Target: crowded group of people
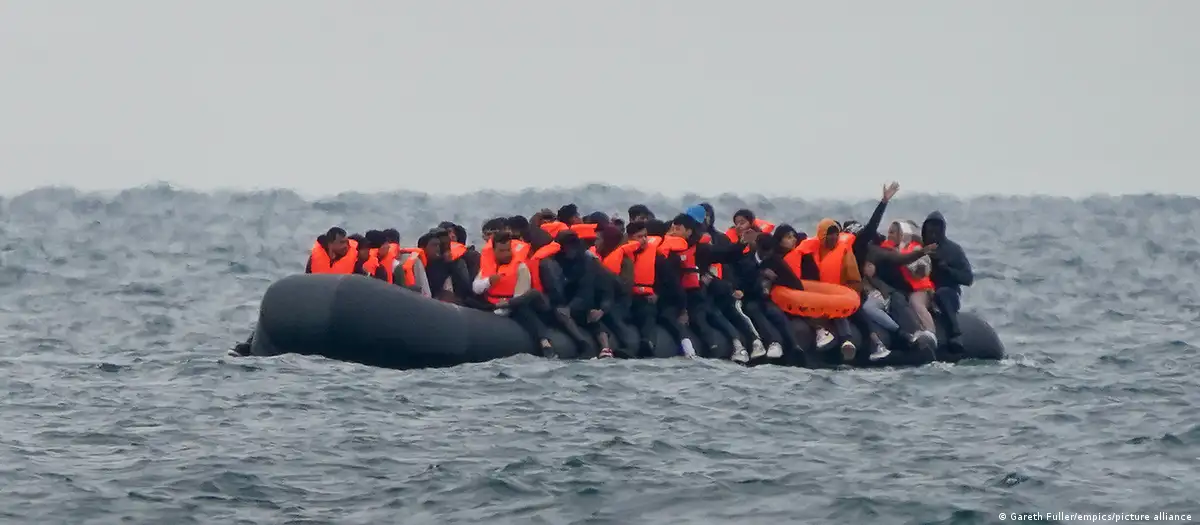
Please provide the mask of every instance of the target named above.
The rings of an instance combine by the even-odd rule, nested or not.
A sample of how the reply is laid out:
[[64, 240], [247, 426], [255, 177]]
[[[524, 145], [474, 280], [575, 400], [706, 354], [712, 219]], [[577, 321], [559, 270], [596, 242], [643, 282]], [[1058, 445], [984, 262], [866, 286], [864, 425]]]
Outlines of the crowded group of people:
[[[822, 219], [811, 236], [787, 224], [773, 224], [745, 208], [733, 213], [727, 230], [719, 230], [713, 206], [701, 202], [665, 220], [644, 205], [631, 206], [625, 218], [598, 212], [582, 215], [575, 203], [525, 216], [497, 217], [483, 223], [479, 245], [470, 245], [465, 227], [446, 221], [419, 237], [413, 247], [402, 247], [399, 233], [393, 229], [351, 235], [341, 228], [332, 228], [314, 242], [306, 273], [362, 274], [407, 288], [430, 298], [510, 317], [529, 333], [536, 346], [530, 350], [552, 358], [559, 355], [548, 329], [555, 328], [571, 337], [578, 357], [636, 357], [660, 354], [659, 326], [669, 334], [673, 353], [689, 357], [729, 358], [738, 363], [775, 359], [801, 350], [791, 324], [798, 319], [811, 325], [817, 349], [839, 349], [843, 362], [885, 359], [891, 352], [938, 347], [934, 315], [942, 319], [949, 351], [963, 350], [958, 319], [962, 287], [973, 284], [972, 268], [962, 248], [946, 237], [946, 219], [934, 211], [919, 225], [911, 221], [892, 221], [884, 235], [878, 232], [887, 205], [900, 188], [895, 182], [884, 187], [881, 200], [868, 221]], [[773, 297], [777, 289], [804, 290], [806, 282], [819, 282], [852, 288], [861, 301], [846, 317], [794, 317], [784, 312]], [[852, 324], [864, 335], [867, 348], [858, 348], [850, 338]]]

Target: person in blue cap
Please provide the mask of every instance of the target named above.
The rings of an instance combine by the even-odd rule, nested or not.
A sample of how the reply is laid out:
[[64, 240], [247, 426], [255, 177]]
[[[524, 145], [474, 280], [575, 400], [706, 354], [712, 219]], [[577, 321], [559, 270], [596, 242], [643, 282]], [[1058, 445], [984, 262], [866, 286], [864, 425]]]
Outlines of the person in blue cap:
[[[742, 243], [719, 246], [713, 244], [703, 228], [707, 218], [707, 210], [700, 204], [688, 208], [674, 220], [673, 224], [686, 240], [687, 248], [684, 256], [690, 258], [685, 265], [684, 284], [689, 323], [708, 349], [708, 357], [733, 358], [740, 363], [750, 360], [746, 348], [752, 344], [753, 329], [739, 330], [711, 299], [707, 292], [708, 285], [716, 278], [709, 268], [714, 264], [732, 263], [741, 257], [747, 245]], [[732, 355], [717, 355], [717, 350], [724, 346], [721, 342], [728, 342], [733, 351]]]

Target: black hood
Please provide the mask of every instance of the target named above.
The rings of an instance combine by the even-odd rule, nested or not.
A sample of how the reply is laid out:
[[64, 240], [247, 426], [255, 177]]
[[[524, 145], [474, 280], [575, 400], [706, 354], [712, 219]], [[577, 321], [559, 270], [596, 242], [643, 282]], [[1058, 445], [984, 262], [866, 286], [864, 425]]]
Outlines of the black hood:
[[[943, 215], [940, 211], [932, 211], [926, 218], [922, 225], [921, 232], [921, 236], [922, 242], [927, 243], [939, 242], [945, 238], [946, 232], [946, 221]], [[936, 234], [933, 229], [939, 230]]]
[[702, 202], [698, 205], [705, 209], [706, 214], [705, 223], [705, 229], [708, 230], [713, 228], [713, 223], [715, 220], [715, 213], [714, 209], [710, 203], [706, 202]]

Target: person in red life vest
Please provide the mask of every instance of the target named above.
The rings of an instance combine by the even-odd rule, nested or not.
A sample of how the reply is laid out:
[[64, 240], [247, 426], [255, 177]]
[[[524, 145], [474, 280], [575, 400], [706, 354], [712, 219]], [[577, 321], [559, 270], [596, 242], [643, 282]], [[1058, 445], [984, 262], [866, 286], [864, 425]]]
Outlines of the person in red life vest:
[[537, 303], [542, 296], [532, 287], [533, 277], [526, 262], [514, 259], [511, 238], [507, 232], [496, 232], [490, 240], [492, 248], [486, 256], [492, 259], [481, 265], [482, 270], [472, 284], [472, 290], [482, 301], [471, 301], [471, 305], [482, 309], [494, 311], [498, 315], [509, 316], [526, 330], [538, 346], [541, 354], [547, 357], [555, 357], [552, 344], [548, 336], [545, 324], [539, 319]]
[[636, 204], [628, 208], [627, 212], [628, 216], [628, 220], [627, 225], [639, 222], [644, 222], [655, 219], [655, 216], [647, 206], [643, 204]]
[[358, 258], [360, 253], [357, 241], [350, 239], [345, 230], [339, 227], [332, 227], [323, 235], [319, 236], [313, 246], [306, 264], [305, 273], [324, 274], [365, 274], [361, 266], [366, 260], [367, 253], [362, 253], [362, 259]]
[[[922, 329], [922, 336], [936, 340], [936, 327], [930, 311], [934, 286], [929, 276], [931, 264], [929, 256], [923, 256], [899, 268], [899, 272], [909, 291], [908, 299], [913, 312], [916, 316]], [[895, 251], [902, 255], [907, 255], [922, 249], [917, 225], [911, 221], [894, 221], [889, 229], [888, 238], [880, 244], [882, 248]]]
[[613, 224], [607, 224], [599, 229], [594, 255], [603, 267], [598, 273], [598, 286], [597, 299], [604, 314], [601, 320], [615, 337], [614, 350], [623, 351], [626, 357], [638, 357], [640, 341], [638, 333], [633, 327], [631, 313], [632, 291], [634, 284], [634, 260], [633, 255], [641, 246], [638, 241], [625, 241], [624, 232]]
[[[660, 254], [659, 249], [666, 227], [659, 221], [639, 221], [630, 221], [626, 228], [627, 240], [635, 244], [629, 253], [632, 260], [632, 277], [630, 284], [630, 318], [640, 337], [639, 356], [653, 356], [657, 343], [657, 332], [659, 324], [657, 269], [663, 258]], [[649, 229], [655, 223], [662, 229], [656, 235], [651, 235]]]
[[[667, 233], [670, 228], [667, 223], [656, 219], [644, 221], [647, 238], [647, 249], [653, 246], [654, 250], [644, 255], [645, 260], [653, 260], [652, 273], [648, 276], [653, 283], [652, 291], [654, 304], [657, 314], [657, 324], [663, 327], [674, 341], [679, 344], [678, 350], [680, 354], [689, 357], [696, 357], [695, 342], [697, 338], [690, 328], [686, 307], [686, 295], [682, 281], [682, 260], [679, 252], [667, 249]], [[657, 327], [648, 332], [643, 326], [642, 336], [657, 339]], [[639, 286], [635, 287], [635, 293], [639, 291], [642, 283], [648, 282], [645, 276], [635, 278]]]
[[731, 341], [733, 351], [730, 357], [736, 362], [747, 363], [752, 355], [746, 348], [753, 348], [753, 358], [764, 357], [766, 350], [750, 319], [737, 309], [737, 302], [733, 297], [733, 287], [722, 279], [724, 265], [735, 262], [751, 251], [746, 239], [757, 235], [757, 231], [747, 230], [737, 241], [731, 241], [721, 234], [715, 237], [710, 232], [715, 232], [711, 225], [711, 207], [701, 203], [686, 209], [687, 215], [697, 221], [698, 229], [688, 241], [695, 247], [696, 262], [702, 285], [702, 296], [706, 300], [707, 320], [726, 340]]
[[[678, 260], [677, 266], [684, 298], [677, 304], [682, 307], [683, 315], [681, 321], [688, 325], [704, 344], [705, 357], [724, 358], [728, 356], [717, 355], [721, 340], [729, 341], [734, 338], [713, 326], [710, 319], [708, 302], [703, 292], [703, 284], [696, 254], [698, 239], [699, 222], [687, 214], [679, 214], [672, 221], [663, 245], [670, 255]], [[689, 352], [687, 345], [681, 343], [685, 357], [696, 357], [694, 349]], [[660, 312], [664, 305], [660, 298]], [[668, 308], [672, 304], [667, 302]]]

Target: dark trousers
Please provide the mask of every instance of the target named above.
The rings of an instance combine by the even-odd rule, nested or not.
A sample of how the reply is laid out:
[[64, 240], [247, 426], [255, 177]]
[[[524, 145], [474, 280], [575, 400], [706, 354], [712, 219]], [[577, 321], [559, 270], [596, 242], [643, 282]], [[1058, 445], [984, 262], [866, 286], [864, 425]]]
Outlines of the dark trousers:
[[[537, 355], [542, 355], [541, 340], [548, 338], [547, 327], [540, 317], [545, 306], [545, 297], [541, 294], [535, 292], [523, 295], [510, 301], [508, 316], [516, 322], [530, 335], [534, 343], [533, 352]], [[473, 295], [468, 297], [463, 301], [463, 305], [475, 309], [487, 311], [494, 311], [496, 306], [477, 296]]]
[[708, 289], [708, 295], [712, 302], [709, 319], [717, 329], [725, 334], [729, 340], [738, 339], [747, 347], [757, 338], [751, 321], [738, 310], [736, 305], [737, 300], [732, 297], [733, 289], [722, 280], [713, 280]]
[[946, 324], [947, 335], [951, 338], [959, 337], [962, 335], [961, 328], [959, 324], [958, 315], [961, 308], [961, 292], [959, 289], [947, 287], [936, 288], [934, 295], [934, 300], [935, 304]]
[[[900, 292], [893, 292], [888, 297], [888, 313], [893, 320], [899, 325], [902, 334], [897, 334], [905, 337], [910, 336], [921, 330], [920, 324], [906, 296]], [[907, 339], [903, 343], [908, 344]]]
[[[637, 357], [639, 353], [640, 341], [639, 334], [628, 321], [629, 317], [628, 305], [620, 304], [615, 304], [610, 311], [606, 312], [601, 321], [610, 335], [610, 344], [615, 353], [619, 353], [627, 357]], [[653, 325], [654, 331], [652, 335], [656, 336], [657, 325]]]
[[[565, 356], [560, 353], [560, 357], [570, 357], [589, 358], [596, 357], [598, 353], [594, 338], [587, 332], [581, 328], [582, 324], [576, 322], [573, 312], [563, 312], [558, 308], [552, 308], [547, 312], [543, 312], [543, 318], [552, 326], [561, 329], [576, 345], [576, 356]], [[587, 312], [583, 312], [584, 317]]]
[[[714, 350], [721, 340], [730, 338], [716, 329], [709, 321], [710, 307], [707, 298], [700, 288], [686, 290], [688, 321], [688, 325], [692, 332], [698, 335], [703, 342], [703, 346], [697, 345], [697, 351], [704, 357], [711, 357]], [[697, 341], [693, 341], [694, 346]], [[706, 349], [701, 352], [701, 348]]]
[[775, 343], [781, 344], [786, 352], [799, 352], [799, 347], [789, 324], [789, 320], [784, 312], [773, 303], [768, 300], [742, 300], [742, 309], [752, 321], [764, 343], [768, 345]]
[[669, 302], [665, 302], [660, 300], [657, 304], [658, 314], [658, 322], [668, 333], [677, 345], [683, 340], [687, 339], [692, 341], [694, 347], [699, 345], [703, 350], [703, 345], [700, 345], [691, 329], [691, 324], [685, 326], [679, 319], [683, 311], [680, 305]]
[[652, 356], [658, 341], [657, 332], [659, 324], [658, 319], [659, 318], [657, 304], [648, 300], [646, 296], [639, 295], [632, 298], [630, 309], [630, 319], [638, 335], [640, 341], [638, 352], [640, 356]]

